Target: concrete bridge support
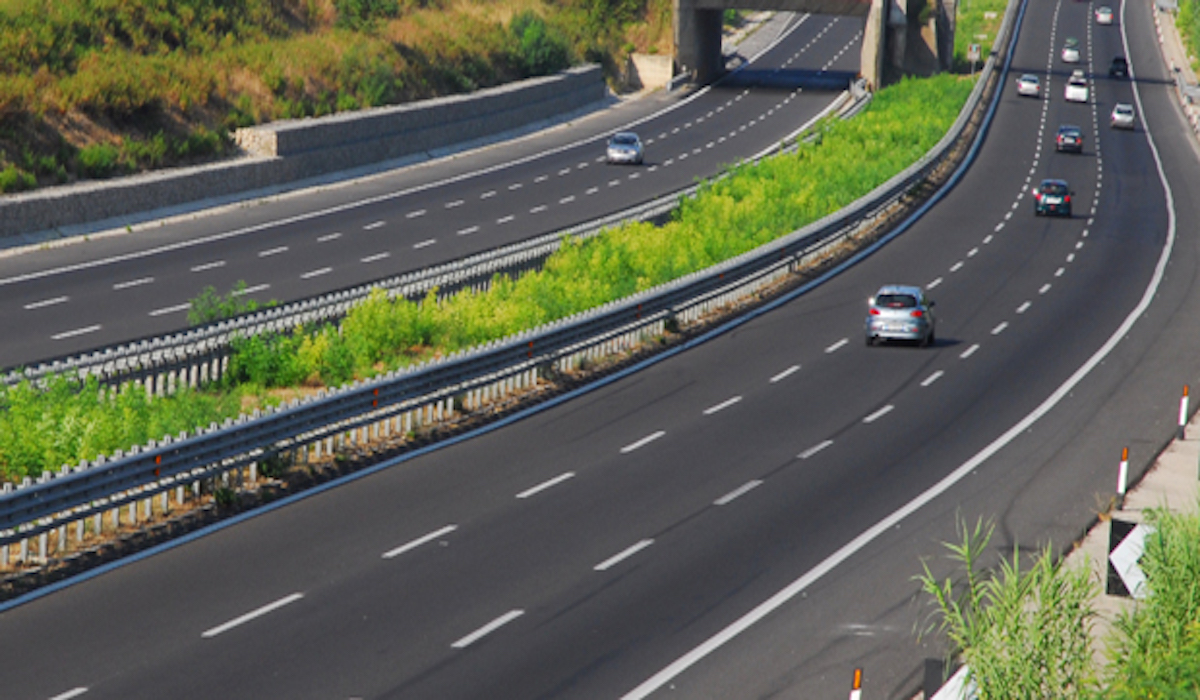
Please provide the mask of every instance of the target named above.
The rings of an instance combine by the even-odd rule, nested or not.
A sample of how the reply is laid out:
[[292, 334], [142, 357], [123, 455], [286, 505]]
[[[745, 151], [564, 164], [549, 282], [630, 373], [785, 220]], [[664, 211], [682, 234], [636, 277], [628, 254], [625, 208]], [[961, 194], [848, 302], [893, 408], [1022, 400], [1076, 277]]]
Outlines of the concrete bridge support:
[[718, 79], [724, 70], [721, 49], [722, 16], [725, 9], [774, 10], [863, 17], [865, 22], [861, 55], [861, 73], [871, 88], [875, 89], [906, 74], [928, 75], [951, 68], [953, 46], [954, 14], [957, 0], [675, 0], [675, 58], [678, 71], [692, 73], [694, 82], [706, 84]]

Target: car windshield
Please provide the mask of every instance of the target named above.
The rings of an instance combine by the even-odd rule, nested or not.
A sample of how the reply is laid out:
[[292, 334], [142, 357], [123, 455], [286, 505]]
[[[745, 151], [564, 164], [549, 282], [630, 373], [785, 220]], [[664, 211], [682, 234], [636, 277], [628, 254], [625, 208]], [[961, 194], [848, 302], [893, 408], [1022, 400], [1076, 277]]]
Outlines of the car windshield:
[[635, 146], [638, 140], [636, 136], [631, 134], [618, 134], [612, 137], [611, 142], [612, 145], [628, 146]]
[[917, 306], [917, 301], [914, 296], [906, 294], [881, 294], [876, 298], [875, 305], [879, 307], [890, 308], [912, 308]]
[[1038, 83], [1038, 79], [1036, 76], [1028, 75], [1023, 75], [1020, 80], [1025, 83], [1030, 84], [1034, 84]]
[[1065, 136], [1073, 137], [1077, 137], [1081, 135], [1081, 130], [1077, 127], [1061, 127], [1059, 133]]
[[1041, 187], [1043, 193], [1051, 195], [1063, 195], [1067, 193], [1067, 187], [1061, 183], [1043, 183]]
[[1123, 115], [1130, 115], [1134, 112], [1132, 106], [1128, 105], [1120, 105], [1120, 104], [1116, 106], [1114, 111], [1118, 114]]
[[1069, 80], [1069, 84], [1073, 86], [1086, 86], [1086, 79], [1079, 77], [1071, 77]]
[[1072, 37], [1073, 38], [1067, 38], [1064, 45], [1068, 48], [1074, 48], [1078, 46], [1078, 40]]

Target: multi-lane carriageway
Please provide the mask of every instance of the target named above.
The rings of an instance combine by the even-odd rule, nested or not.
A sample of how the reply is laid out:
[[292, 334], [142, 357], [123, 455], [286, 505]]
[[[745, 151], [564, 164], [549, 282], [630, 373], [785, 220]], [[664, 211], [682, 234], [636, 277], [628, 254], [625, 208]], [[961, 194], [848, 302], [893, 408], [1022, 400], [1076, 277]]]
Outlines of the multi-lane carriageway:
[[[0, 326], [23, 329], [0, 340], [0, 367], [15, 366], [187, 327], [188, 302], [209, 284], [223, 292], [242, 280], [256, 298], [289, 301], [380, 279], [579, 224], [680, 189], [769, 148], [821, 114], [838, 97], [836, 91], [772, 87], [715, 87], [685, 96], [657, 94], [541, 135], [332, 188], [312, 190], [262, 203], [75, 245], [0, 259]], [[852, 18], [801, 16], [769, 23], [749, 42], [762, 45], [750, 67], [785, 77], [804, 71], [855, 72], [862, 22]], [[605, 166], [603, 159], [606, 136], [622, 127], [638, 130], [648, 147], [644, 167]]]
[[[1077, 538], [1114, 485], [1116, 457], [1127, 443], [1138, 465], [1172, 435], [1179, 385], [1200, 373], [1196, 225], [1197, 159], [1159, 57], [1148, 3], [1123, 2], [1114, 27], [1091, 27], [1090, 3], [1058, 0], [1027, 5], [1013, 60], [1014, 72], [1038, 72], [1049, 85], [1046, 100], [1018, 98], [1009, 79], [977, 161], [941, 203], [902, 235], [807, 293], [690, 348], [515, 422], [324, 491], [0, 613], [5, 698], [198, 698], [686, 698], [837, 697], [847, 692], [853, 668], [865, 669], [864, 698], [908, 698], [920, 682], [922, 660], [943, 653], [942, 640], [912, 635], [929, 613], [912, 579], [925, 559], [937, 575], [949, 573], [939, 542], [954, 540], [956, 519], [995, 518], [998, 552]], [[939, 343], [933, 348], [865, 348], [860, 336], [864, 300], [880, 282], [922, 283], [939, 302]], [[1092, 104], [1065, 104], [1060, 91], [1068, 71], [1054, 56], [1065, 35], [1081, 37], [1088, 69], [1103, 67], [1114, 52], [1129, 55], [1137, 81], [1094, 80]], [[1071, 220], [1033, 218], [1027, 183], [1048, 175], [1070, 179], [1080, 214]], [[1114, 102], [1137, 99], [1141, 127], [1133, 133], [1109, 132], [1102, 120]], [[1088, 139], [1083, 155], [1057, 154], [1049, 141], [1063, 121], [1084, 126]]]

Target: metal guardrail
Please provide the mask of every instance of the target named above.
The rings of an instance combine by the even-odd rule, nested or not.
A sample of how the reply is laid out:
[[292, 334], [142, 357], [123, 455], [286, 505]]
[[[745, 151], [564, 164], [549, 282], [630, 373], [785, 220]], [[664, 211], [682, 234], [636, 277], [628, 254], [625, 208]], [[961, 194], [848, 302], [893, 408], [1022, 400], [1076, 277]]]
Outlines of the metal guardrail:
[[[983, 93], [996, 68], [997, 58], [993, 50], [969, 99], [948, 133], [919, 161], [844, 209], [751, 252], [645, 292], [503, 340], [312, 397], [200, 430], [195, 434], [184, 433], [88, 463], [71, 466], [14, 489], [7, 483], [0, 495], [0, 544], [15, 543], [92, 516], [257, 462], [274, 451], [316, 444], [436, 403], [452, 409], [455, 401], [477, 402], [480, 393], [515, 376], [575, 363], [598, 347], [629, 347], [643, 334], [658, 332], [671, 317], [687, 320], [753, 292], [783, 276], [887, 210], [946, 159], [981, 102]], [[1005, 16], [996, 46], [1011, 34], [1014, 2]]]

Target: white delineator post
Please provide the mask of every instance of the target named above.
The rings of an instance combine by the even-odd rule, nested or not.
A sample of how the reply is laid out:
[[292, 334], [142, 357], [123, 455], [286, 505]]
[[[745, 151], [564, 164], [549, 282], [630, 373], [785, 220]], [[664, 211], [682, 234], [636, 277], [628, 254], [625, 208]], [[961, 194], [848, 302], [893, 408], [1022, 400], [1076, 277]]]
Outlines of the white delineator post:
[[1183, 387], [1183, 391], [1180, 404], [1180, 408], [1178, 422], [1178, 439], [1182, 440], [1186, 439], [1185, 433], [1188, 416], [1189, 392], [1189, 386], [1185, 384]]
[[1120, 461], [1117, 488], [1117, 508], [1123, 507], [1126, 491], [1128, 464], [1128, 447], [1124, 447], [1122, 453], [1122, 457]]
[[849, 696], [849, 700], [861, 700], [861, 692], [862, 668], [856, 668], [854, 672], [852, 688]]

